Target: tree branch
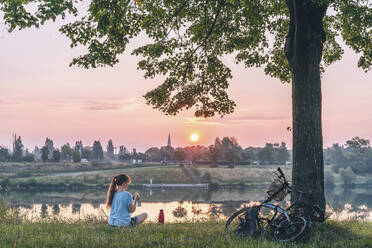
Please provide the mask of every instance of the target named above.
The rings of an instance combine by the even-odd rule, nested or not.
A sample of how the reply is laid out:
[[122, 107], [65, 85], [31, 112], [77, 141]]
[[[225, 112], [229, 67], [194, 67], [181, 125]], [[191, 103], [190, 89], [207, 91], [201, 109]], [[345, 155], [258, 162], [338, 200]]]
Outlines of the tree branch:
[[[172, 20], [175, 16], [177, 18], [179, 14], [186, 5], [188, 2], [188, 0], [184, 1], [184, 2], [172, 16], [171, 18]], [[173, 22], [172, 26], [170, 28], [167, 33], [165, 37], [168, 37], [170, 33], [174, 27], [176, 22]]]
[[214, 18], [213, 22], [206, 35], [206, 36], [201, 44], [200, 44], [194, 49], [193, 50], [189, 56], [187, 60], [188, 61], [187, 64], [184, 75], [184, 79], [186, 76], [187, 70], [189, 69], [191, 61], [192, 56], [193, 56], [198, 49], [204, 45], [205, 45], [209, 38], [212, 33], [218, 18], [220, 14], [222, 8], [225, 2], [225, 0], [221, 1], [219, 1], [220, 4], [216, 14]]

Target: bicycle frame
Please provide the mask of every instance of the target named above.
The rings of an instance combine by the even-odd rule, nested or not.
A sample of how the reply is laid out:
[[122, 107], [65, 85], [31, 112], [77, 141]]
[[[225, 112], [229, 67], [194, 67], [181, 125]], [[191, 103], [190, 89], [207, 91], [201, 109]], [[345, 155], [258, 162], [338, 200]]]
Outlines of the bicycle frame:
[[259, 207], [260, 210], [262, 206], [263, 207], [266, 207], [274, 210], [274, 214], [270, 220], [269, 219], [270, 225], [276, 217], [279, 211], [280, 214], [284, 214], [288, 221], [290, 221], [290, 218], [288, 214], [286, 209], [281, 208], [281, 207], [270, 203], [264, 202]]
[[299, 200], [297, 200], [287, 208], [285, 209], [284, 209], [279, 206], [269, 203], [272, 200], [282, 191], [287, 189], [288, 187], [289, 189], [291, 188], [283, 173], [279, 167], [278, 169], [279, 174], [280, 172], [280, 176], [275, 173], [278, 177], [279, 179], [283, 179], [284, 181], [283, 186], [276, 192], [272, 195], [268, 197], [265, 201], [258, 206], [258, 207], [260, 211], [261, 207], [266, 207], [274, 210], [274, 214], [270, 220], [269, 219], [270, 224], [274, 221], [278, 213], [283, 214], [290, 223], [291, 219], [288, 213], [288, 212], [293, 206], [297, 205], [298, 201]]

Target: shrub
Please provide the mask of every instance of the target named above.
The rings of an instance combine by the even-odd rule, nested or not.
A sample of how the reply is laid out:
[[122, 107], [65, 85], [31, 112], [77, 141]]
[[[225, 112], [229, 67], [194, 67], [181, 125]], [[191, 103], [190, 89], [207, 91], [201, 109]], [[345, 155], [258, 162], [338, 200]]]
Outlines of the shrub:
[[28, 162], [33, 162], [35, 159], [33, 154], [27, 154], [23, 157], [23, 161]]
[[73, 156], [73, 162], [76, 163], [80, 162], [81, 160], [80, 153], [78, 151], [74, 151], [73, 154], [72, 158]]
[[99, 166], [100, 164], [101, 163], [97, 160], [93, 160], [92, 162], [91, 160], [91, 165], [94, 166]]
[[5, 197], [4, 196], [2, 200], [1, 198], [0, 207], [0, 224], [17, 224], [21, 223], [22, 219], [18, 209], [14, 209], [10, 207]]
[[31, 186], [37, 186], [38, 184], [37, 180], [33, 178], [29, 179], [25, 182], [26, 185]]
[[9, 187], [10, 179], [9, 178], [5, 178], [5, 179], [0, 180], [0, 186], [3, 188], [7, 187], [8, 185]]
[[202, 182], [206, 183], [210, 183], [212, 181], [212, 177], [210, 173], [207, 171], [206, 171], [201, 178]]
[[230, 169], [235, 168], [235, 165], [231, 163], [228, 165], [228, 168], [232, 168]]
[[353, 183], [353, 182], [356, 178], [356, 176], [350, 167], [345, 168], [347, 169], [341, 168], [340, 167], [339, 173], [343, 182], [345, 188], [346, 187], [351, 187]]
[[325, 173], [324, 178], [324, 184], [329, 187], [334, 187], [335, 183], [335, 181], [334, 176], [332, 172], [327, 172], [329, 173]]
[[197, 169], [198, 168], [193, 166], [190, 168], [193, 173], [198, 177], [202, 176], [201, 175], [200, 171]]

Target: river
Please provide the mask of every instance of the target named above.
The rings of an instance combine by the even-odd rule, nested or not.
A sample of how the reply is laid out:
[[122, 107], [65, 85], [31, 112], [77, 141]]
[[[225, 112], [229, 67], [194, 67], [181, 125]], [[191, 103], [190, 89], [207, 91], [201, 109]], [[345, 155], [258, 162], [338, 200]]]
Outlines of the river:
[[[127, 189], [131, 192], [139, 192], [142, 198], [141, 207], [137, 207], [135, 214], [147, 212], [149, 216], [148, 221], [156, 222], [160, 209], [164, 210], [166, 222], [174, 222], [193, 221], [209, 219], [224, 219], [238, 209], [245, 205], [253, 204], [266, 198], [267, 187], [261, 186], [257, 187], [212, 190], [196, 189], [158, 189], [154, 190], [140, 189]], [[81, 219], [89, 216], [106, 219], [109, 212], [105, 206], [106, 191], [101, 190], [57, 191], [18, 191], [8, 192], [6, 197], [12, 206], [17, 208], [30, 219], [44, 218], [50, 216], [57, 217], [63, 219]], [[326, 196], [330, 218], [339, 220], [348, 219], [358, 219], [372, 221], [372, 194], [370, 190], [366, 189], [357, 189], [345, 190], [342, 188], [326, 189]], [[283, 205], [288, 204], [289, 196], [281, 204]]]

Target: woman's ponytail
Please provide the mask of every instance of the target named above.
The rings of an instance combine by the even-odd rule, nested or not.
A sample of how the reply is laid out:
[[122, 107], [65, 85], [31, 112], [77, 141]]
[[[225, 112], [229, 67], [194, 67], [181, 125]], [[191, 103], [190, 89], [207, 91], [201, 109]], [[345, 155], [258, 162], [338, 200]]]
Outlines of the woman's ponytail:
[[115, 176], [111, 181], [111, 183], [108, 189], [106, 201], [106, 207], [109, 208], [110, 208], [113, 200], [114, 194], [116, 190], [117, 182], [117, 177]]

